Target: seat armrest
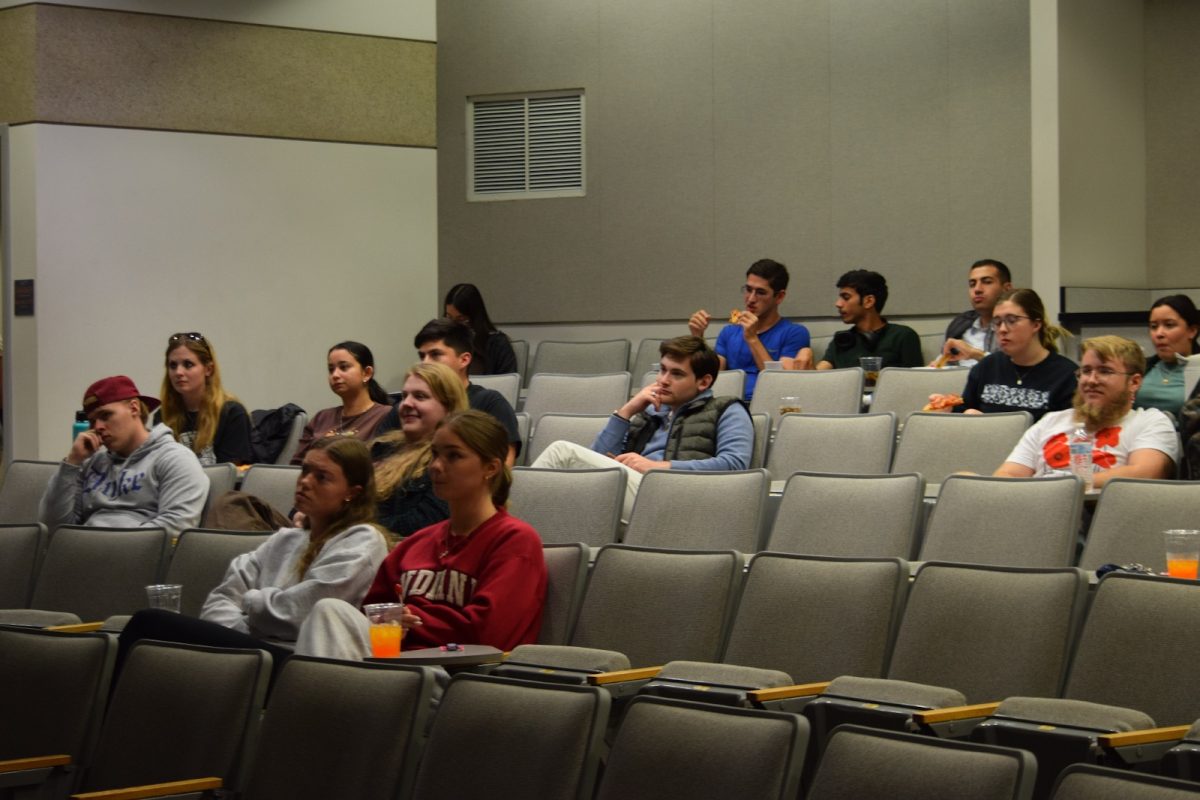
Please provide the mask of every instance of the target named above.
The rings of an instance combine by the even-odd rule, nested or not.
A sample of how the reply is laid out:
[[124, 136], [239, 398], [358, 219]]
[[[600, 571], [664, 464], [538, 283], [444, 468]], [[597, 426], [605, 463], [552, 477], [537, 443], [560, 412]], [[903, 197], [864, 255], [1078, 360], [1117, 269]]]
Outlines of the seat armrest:
[[1115, 748], [1182, 740], [1191, 727], [1187, 725], [1181, 725], [1099, 735], [1097, 740], [1100, 745], [1107, 748]]
[[587, 676], [588, 685], [601, 686], [630, 681], [648, 680], [657, 676], [662, 668], [656, 666], [652, 667], [637, 668], [592, 674]]
[[0, 773], [16, 772], [24, 770], [39, 769], [57, 766], [65, 766], [71, 764], [71, 757], [67, 755], [47, 755], [49, 756], [30, 757], [4, 760], [0, 760]]
[[753, 690], [747, 693], [751, 700], [757, 703], [771, 702], [793, 698], [819, 695], [829, 686], [830, 682], [826, 681]]
[[935, 709], [916, 711], [912, 715], [915, 722], [919, 724], [931, 725], [948, 722], [990, 716], [999, 707], [999, 701], [990, 703], [976, 704]]
[[74, 633], [82, 633], [100, 631], [104, 624], [103, 620], [96, 622], [90, 622], [49, 626], [44, 630]]
[[220, 789], [223, 781], [216, 777], [207, 777], [116, 789], [73, 794], [70, 800], [140, 800], [183, 793]]

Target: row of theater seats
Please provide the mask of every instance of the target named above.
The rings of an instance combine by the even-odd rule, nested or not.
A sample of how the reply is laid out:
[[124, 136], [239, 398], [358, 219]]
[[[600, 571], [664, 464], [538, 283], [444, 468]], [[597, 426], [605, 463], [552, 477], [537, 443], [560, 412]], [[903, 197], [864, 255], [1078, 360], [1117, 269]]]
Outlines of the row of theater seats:
[[[518, 373], [524, 383], [528, 383], [533, 375], [541, 373], [580, 374], [594, 374], [627, 371], [636, 376], [658, 364], [661, 337], [643, 338], [635, 348], [629, 339], [615, 339], [599, 341], [543, 341], [538, 344], [531, 361], [529, 356], [530, 346], [526, 340], [512, 340], [514, 352], [517, 357]], [[921, 336], [924, 362], [928, 363], [940, 355], [944, 336], [941, 332]], [[812, 337], [812, 347], [815, 358], [819, 360], [833, 336]], [[716, 338], [708, 338], [709, 346], [715, 346]]]
[[[632, 663], [668, 663], [630, 688], [609, 675], [553, 666], [554, 648], [517, 648], [510, 662], [547, 657], [537, 669], [504, 663], [488, 675], [458, 674], [428, 719], [437, 690], [429, 673], [402, 665], [293, 659], [285, 666], [259, 723], [271, 661], [267, 653], [142, 643], [131, 652], [105, 710], [113, 655], [110, 637], [0, 628], [0, 685], [23, 689], [6, 703], [0, 758], [60, 757], [15, 776], [0, 763], [0, 787], [50, 774], [66, 788], [90, 790], [207, 776], [252, 798], [538, 797], [607, 798], [794, 798], [803, 777], [808, 797], [1047, 797], [1067, 762], [1145, 758], [1144, 747], [1103, 731], [1191, 722], [1200, 712], [1189, 678], [1200, 650], [1200, 584], [1117, 574], [1103, 578], [1085, 615], [1087, 580], [1078, 570], [1021, 570], [927, 563], [909, 586], [907, 565], [897, 560], [839, 560], [763, 554], [753, 559], [734, 608], [742, 571], [738, 554], [655, 553], [616, 546], [602, 549], [572, 641], [583, 646], [622, 647]], [[1076, 767], [1054, 797], [1190, 797], [1200, 786]], [[961, 716], [928, 708], [1016, 697], [1010, 709], [1037, 708], [1037, 717], [1004, 717], [1004, 705], [981, 712], [993, 718], [971, 729]], [[729, 630], [697, 648], [682, 642], [693, 626], [709, 629], [714, 619]], [[1182, 774], [1195, 775], [1196, 742], [1162, 763]], [[857, 677], [793, 688], [776, 683], [849, 674]], [[919, 735], [838, 726], [847, 721], [917, 731]], [[597, 790], [592, 791], [607, 732], [611, 745]], [[593, 596], [606, 599], [608, 608], [592, 610]], [[966, 734], [982, 743], [949, 742]], [[78, 769], [62, 771], [64, 756]]]
[[[879, 373], [877, 384], [868, 396], [864, 399], [864, 373], [859, 367], [825, 371], [766, 371], [760, 374], [750, 404], [752, 413], [776, 414], [784, 397], [795, 398], [787, 405], [798, 405], [808, 413], [853, 414], [861, 412], [866, 398], [874, 411], [896, 413], [902, 419], [912, 412], [921, 410], [931, 394], [962, 393], [969, 370], [965, 368], [927, 369], [886, 368]], [[606, 414], [621, 406], [627, 398], [657, 377], [657, 371], [632, 374], [623, 371], [611, 373], [577, 374], [541, 373], [532, 376], [525, 392], [521, 390], [520, 376], [516, 374], [472, 376], [472, 382], [501, 392], [515, 409], [528, 414], [535, 426], [541, 415], [549, 413]], [[745, 373], [741, 370], [725, 370], [718, 375], [712, 387], [715, 395], [743, 396]]]

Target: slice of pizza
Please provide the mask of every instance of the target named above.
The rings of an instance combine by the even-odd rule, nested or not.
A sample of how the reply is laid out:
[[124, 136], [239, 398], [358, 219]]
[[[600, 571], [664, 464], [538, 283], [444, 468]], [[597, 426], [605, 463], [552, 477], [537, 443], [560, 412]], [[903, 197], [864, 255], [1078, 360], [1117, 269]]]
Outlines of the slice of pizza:
[[930, 401], [923, 407], [922, 411], [937, 411], [950, 409], [964, 403], [964, 399], [959, 394], [950, 393], [948, 394], [938, 394], [930, 396]]
[[740, 318], [741, 310], [737, 309], [731, 310], [729, 321], [732, 324], [736, 324]]

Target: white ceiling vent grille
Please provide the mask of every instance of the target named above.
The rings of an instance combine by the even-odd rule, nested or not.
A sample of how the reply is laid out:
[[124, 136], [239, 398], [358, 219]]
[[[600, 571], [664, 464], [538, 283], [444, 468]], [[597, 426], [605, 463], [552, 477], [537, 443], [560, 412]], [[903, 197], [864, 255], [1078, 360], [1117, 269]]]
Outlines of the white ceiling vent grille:
[[468, 200], [500, 200], [541, 197], [580, 196], [584, 194], [583, 125], [583, 92], [545, 93], [513, 97], [468, 99]]

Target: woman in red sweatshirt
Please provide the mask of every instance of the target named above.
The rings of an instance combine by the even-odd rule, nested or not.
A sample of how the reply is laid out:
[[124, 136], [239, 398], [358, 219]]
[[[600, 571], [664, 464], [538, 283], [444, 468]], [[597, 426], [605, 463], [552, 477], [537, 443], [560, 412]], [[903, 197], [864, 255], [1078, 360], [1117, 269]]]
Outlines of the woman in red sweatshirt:
[[[362, 603], [404, 602], [400, 622], [406, 629], [404, 649], [450, 644], [486, 644], [508, 651], [520, 644], [537, 642], [547, 583], [541, 538], [530, 525], [509, 515], [505, 509], [512, 476], [505, 464], [508, 446], [506, 431], [492, 416], [471, 410], [451, 413], [439, 425], [434, 437], [429, 472], [435, 493], [449, 505], [450, 518], [420, 530], [403, 540], [385, 559]], [[337, 658], [363, 658], [370, 653], [367, 619], [344, 601], [321, 601], [301, 631], [296, 652]]]

